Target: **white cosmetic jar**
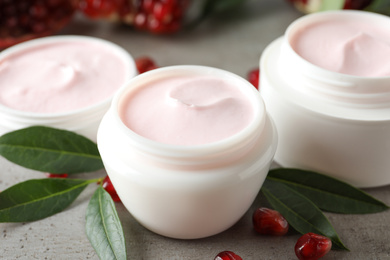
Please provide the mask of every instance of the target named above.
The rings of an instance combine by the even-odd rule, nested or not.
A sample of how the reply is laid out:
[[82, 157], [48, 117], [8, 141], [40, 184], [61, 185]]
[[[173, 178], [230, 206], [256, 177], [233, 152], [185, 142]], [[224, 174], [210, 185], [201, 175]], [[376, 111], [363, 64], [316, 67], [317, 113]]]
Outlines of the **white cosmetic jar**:
[[290, 41], [294, 34], [300, 31], [304, 32], [303, 27], [316, 22], [340, 19], [346, 19], [358, 21], [363, 19], [377, 25], [390, 27], [390, 18], [381, 15], [360, 11], [333, 11], [307, 15], [295, 21], [288, 27], [284, 36], [274, 41], [265, 49], [260, 60], [261, 76], [260, 90], [268, 111], [274, 120], [279, 134], [278, 148], [274, 160], [284, 167], [298, 168], [317, 171], [342, 180], [359, 187], [372, 187], [390, 184], [390, 162], [389, 158], [390, 150], [390, 77], [364, 77], [348, 75], [327, 70], [312, 64], [301, 57], [293, 50]]
[[[164, 236], [181, 239], [194, 239], [210, 236], [226, 230], [238, 221], [249, 208], [257, 195], [269, 170], [277, 146], [277, 135], [275, 127], [265, 111], [264, 104], [258, 91], [244, 79], [232, 73], [212, 67], [183, 65], [161, 68], [140, 75], [134, 78], [116, 94], [109, 110], [102, 120], [98, 132], [98, 147], [106, 170], [122, 202], [135, 219], [149, 230]], [[248, 126], [236, 134], [220, 141], [205, 144], [184, 146], [165, 144], [142, 137], [125, 126], [118, 113], [119, 105], [123, 97], [148, 83], [166, 77], [171, 77], [177, 75], [211, 75], [228, 80], [239, 88], [253, 105], [254, 117]]]
[[[113, 94], [98, 102], [89, 106], [64, 112], [41, 113], [25, 111], [14, 109], [0, 103], [0, 135], [16, 130], [34, 125], [40, 125], [69, 130], [85, 136], [90, 139], [96, 141], [97, 130], [100, 122], [103, 116], [107, 111], [110, 105], [114, 92]], [[111, 87], [118, 89], [131, 78], [137, 75], [137, 71], [134, 60], [130, 54], [123, 48], [111, 42], [99, 38], [84, 36], [76, 36], [69, 35], [65, 36], [55, 36], [45, 37], [18, 44], [5, 50], [0, 53], [0, 64], [7, 59], [12, 59], [12, 55], [23, 55], [23, 52], [44, 46], [48, 44], [65, 43], [84, 43], [87, 49], [89, 44], [93, 44], [97, 46], [102, 46], [105, 50], [110, 52], [123, 63], [125, 70], [125, 77], [121, 85]], [[108, 72], [102, 71], [98, 73], [103, 74]], [[23, 72], [20, 72], [20, 77], [23, 77]], [[91, 60], [95, 57], [91, 56]], [[54, 61], [57, 58], [53, 57]], [[94, 93], [89, 94], [94, 96]], [[34, 63], [33, 59], [31, 62]]]

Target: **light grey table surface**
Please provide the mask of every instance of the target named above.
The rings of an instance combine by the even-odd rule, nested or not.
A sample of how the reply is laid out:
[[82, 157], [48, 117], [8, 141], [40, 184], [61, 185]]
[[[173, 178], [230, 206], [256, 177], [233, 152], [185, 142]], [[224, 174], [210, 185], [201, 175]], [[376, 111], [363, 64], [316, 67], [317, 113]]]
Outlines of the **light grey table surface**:
[[[284, 0], [253, 0], [247, 2], [244, 7], [228, 17], [209, 20], [194, 30], [171, 36], [158, 36], [137, 32], [125, 27], [117, 26], [104, 22], [93, 22], [79, 16], [60, 34], [76, 34], [89, 35], [104, 38], [119, 44], [126, 49], [135, 57], [147, 55], [155, 59], [160, 66], [187, 64], [206, 65], [225, 69], [244, 77], [249, 70], [258, 66], [259, 58], [265, 47], [272, 41], [283, 34], [287, 26], [294, 20], [302, 15], [294, 9]], [[231, 250], [240, 255], [244, 260], [255, 259], [296, 259], [293, 248], [299, 235], [294, 233], [281, 237], [268, 237], [257, 235], [252, 229], [251, 216], [254, 209], [264, 204], [264, 199], [259, 197], [248, 212], [238, 223], [228, 230], [212, 237], [196, 240], [175, 240], [156, 235], [139, 225], [126, 210], [121, 203], [117, 203], [117, 208], [125, 233], [128, 259], [198, 259], [211, 260], [220, 251]], [[85, 234], [85, 214], [87, 205], [96, 187], [90, 184], [71, 206], [61, 213], [40, 221], [29, 223], [0, 223], [0, 259], [98, 259]], [[342, 251], [331, 251], [324, 259], [360, 259], [364, 260], [390, 259], [390, 210], [382, 213], [363, 215], [352, 215], [326, 214], [346, 246], [350, 248], [350, 252]], [[33, 178], [44, 178], [44, 174], [21, 168], [0, 157], [0, 191], [21, 181]], [[390, 186], [365, 190], [370, 194], [390, 205]], [[90, 178], [105, 175], [104, 170], [96, 173], [78, 175], [79, 178]]]

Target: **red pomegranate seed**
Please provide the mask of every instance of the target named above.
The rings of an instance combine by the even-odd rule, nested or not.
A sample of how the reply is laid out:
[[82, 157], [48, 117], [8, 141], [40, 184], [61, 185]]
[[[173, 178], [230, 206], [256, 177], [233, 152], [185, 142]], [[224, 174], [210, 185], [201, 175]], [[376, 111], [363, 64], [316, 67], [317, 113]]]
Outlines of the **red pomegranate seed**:
[[258, 89], [259, 89], [259, 69], [257, 68], [255, 69], [254, 69], [250, 71], [249, 72], [247, 76], [249, 82]]
[[65, 174], [60, 174], [46, 173], [46, 176], [49, 178], [67, 178], [68, 176], [68, 174], [64, 173]]
[[140, 74], [157, 68], [157, 66], [154, 61], [150, 58], [145, 56], [146, 57], [141, 57], [136, 59], [135, 61], [137, 69]]
[[[190, 0], [107, 0], [72, 0], [74, 1], [78, 1], [78, 8], [88, 17], [95, 19], [106, 19], [120, 21], [126, 24], [132, 25], [136, 28], [158, 34], [169, 33], [173, 33], [177, 31], [181, 28], [185, 12], [188, 8]], [[6, 2], [10, 0], [2, 0]], [[52, 1], [59, 1], [57, 0], [49, 0]]]
[[107, 175], [103, 180], [102, 185], [102, 186], [110, 195], [114, 202], [120, 202], [121, 201], [110, 179]]
[[324, 236], [313, 233], [308, 233], [301, 236], [298, 240], [295, 246], [295, 253], [299, 260], [316, 260], [324, 256], [331, 250], [332, 244], [331, 240]]
[[134, 17], [134, 26], [139, 29], [142, 30], [146, 30], [148, 28], [147, 23], [147, 15], [143, 12], [138, 12]]
[[153, 33], [158, 34], [169, 33], [173, 33], [177, 31], [181, 28], [183, 18], [189, 4], [189, 0], [139, 0], [138, 5], [137, 12], [137, 16], [140, 16], [139, 13], [143, 13], [143, 18], [134, 18], [134, 25], [137, 29], [146, 30]]
[[154, 4], [153, 11], [154, 17], [158, 20], [162, 22], [170, 22], [170, 21], [172, 18], [172, 9], [173, 9], [171, 5], [162, 3], [163, 2], [158, 2]]
[[242, 260], [242, 258], [233, 252], [231, 251], [225, 251], [221, 252], [216, 256], [214, 260]]
[[258, 208], [254, 213], [252, 218], [253, 222], [254, 228], [259, 234], [265, 235], [269, 235], [280, 236], [284, 235], [288, 232], [289, 226], [286, 220], [278, 211], [266, 208]]
[[161, 34], [165, 32], [166, 30], [166, 25], [164, 23], [153, 16], [151, 17], [149, 17], [147, 25], [148, 30], [153, 33], [157, 34]]
[[142, 3], [142, 9], [146, 12], [150, 13], [154, 11], [153, 10], [155, 0], [143, 0]]
[[79, 5], [79, 9], [86, 15], [91, 18], [104, 18], [108, 17], [118, 11], [120, 6], [118, 6], [118, 1], [114, 0], [80, 0]]

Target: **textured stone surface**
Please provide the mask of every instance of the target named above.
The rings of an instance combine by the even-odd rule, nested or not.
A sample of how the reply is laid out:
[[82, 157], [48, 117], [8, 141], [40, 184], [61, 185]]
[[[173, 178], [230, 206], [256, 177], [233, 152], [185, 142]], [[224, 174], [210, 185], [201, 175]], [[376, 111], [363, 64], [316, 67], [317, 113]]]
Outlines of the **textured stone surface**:
[[[112, 41], [124, 47], [135, 57], [146, 55], [153, 57], [160, 66], [187, 64], [208, 65], [228, 70], [244, 77], [251, 68], [257, 67], [260, 55], [264, 48], [272, 41], [283, 34], [287, 26], [301, 14], [296, 11], [283, 0], [247, 1], [245, 8], [234, 15], [204, 23], [194, 30], [171, 36], [155, 36], [137, 32], [125, 27], [119, 27], [100, 22], [90, 22], [79, 16], [62, 34], [81, 34], [101, 37]], [[212, 260], [219, 251], [228, 250], [234, 251], [246, 260], [257, 259], [296, 259], [293, 249], [299, 235], [291, 233], [284, 237], [267, 237], [256, 235], [252, 228], [251, 215], [255, 208], [264, 205], [264, 199], [259, 197], [245, 216], [234, 226], [221, 234], [208, 238], [197, 240], [175, 240], [159, 236], [145, 229], [136, 222], [121, 204], [117, 202], [117, 209], [124, 228], [129, 259], [141, 260], [180, 259], [188, 259]], [[85, 210], [96, 186], [91, 184], [67, 210], [49, 218], [31, 223], [0, 223], [0, 259], [98, 259], [85, 234]], [[351, 252], [331, 251], [324, 259], [362, 259], [366, 260], [383, 259], [390, 259], [390, 211], [382, 213], [365, 215], [350, 215], [326, 214], [346, 245], [350, 248]], [[0, 158], [0, 191], [20, 181], [32, 178], [42, 178], [44, 174], [24, 169]], [[390, 186], [373, 189], [368, 189], [367, 192], [390, 205]], [[77, 177], [88, 178], [105, 175], [101, 172], [81, 175]]]

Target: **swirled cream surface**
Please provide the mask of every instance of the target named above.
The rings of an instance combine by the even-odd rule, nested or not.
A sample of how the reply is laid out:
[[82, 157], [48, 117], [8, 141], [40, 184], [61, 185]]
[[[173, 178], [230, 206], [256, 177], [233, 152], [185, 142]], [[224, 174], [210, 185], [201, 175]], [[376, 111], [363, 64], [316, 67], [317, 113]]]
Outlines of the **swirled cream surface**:
[[252, 103], [239, 88], [226, 80], [213, 76], [186, 76], [179, 76], [162, 78], [148, 83], [122, 97], [119, 104], [119, 116], [126, 126], [136, 133], [149, 139], [163, 143], [175, 145], [200, 145], [219, 141], [229, 137], [239, 132], [248, 126], [254, 118], [254, 109]]
[[116, 54], [108, 47], [102, 43], [79, 40], [81, 41], [70, 41], [46, 43], [36, 46], [28, 47], [6, 56], [0, 60], [0, 103], [12, 109], [36, 113], [61, 113], [88, 107], [104, 100], [111, 96], [126, 80], [126, 68], [124, 60]]
[[375, 77], [390, 76], [390, 27], [378, 23], [374, 23], [367, 19], [348, 19], [345, 17], [325, 21], [321, 21], [305, 26], [291, 36], [290, 43], [295, 52], [302, 57], [313, 64], [331, 71], [357, 76], [370, 77]]

